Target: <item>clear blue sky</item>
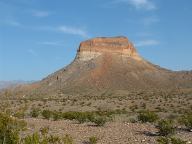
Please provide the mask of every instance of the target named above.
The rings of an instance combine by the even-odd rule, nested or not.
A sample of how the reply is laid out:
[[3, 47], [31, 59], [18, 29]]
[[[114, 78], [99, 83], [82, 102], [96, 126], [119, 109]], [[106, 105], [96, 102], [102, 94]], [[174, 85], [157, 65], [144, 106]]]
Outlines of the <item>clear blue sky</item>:
[[80, 42], [89, 38], [101, 36], [117, 36], [121, 35], [126, 36], [135, 44], [140, 54], [148, 60], [163, 67], [175, 70], [192, 70], [192, 0], [0, 0], [0, 80], [39, 80], [45, 77], [49, 74], [69, 64], [74, 58]]

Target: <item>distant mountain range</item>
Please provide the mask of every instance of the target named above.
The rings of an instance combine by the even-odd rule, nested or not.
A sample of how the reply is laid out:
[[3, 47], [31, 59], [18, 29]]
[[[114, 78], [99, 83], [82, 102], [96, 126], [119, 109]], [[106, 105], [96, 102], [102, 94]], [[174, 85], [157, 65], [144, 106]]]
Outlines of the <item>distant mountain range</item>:
[[23, 84], [29, 84], [33, 82], [34, 81], [18, 81], [14, 80], [16, 81], [0, 81], [0, 89], [3, 89], [17, 86]]

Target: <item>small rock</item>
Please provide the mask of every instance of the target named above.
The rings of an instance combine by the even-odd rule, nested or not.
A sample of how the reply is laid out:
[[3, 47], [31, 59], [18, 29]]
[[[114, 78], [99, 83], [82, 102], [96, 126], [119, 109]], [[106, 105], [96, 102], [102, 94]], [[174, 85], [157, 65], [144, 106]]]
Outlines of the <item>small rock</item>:
[[142, 142], [145, 142], [145, 139], [143, 139]]

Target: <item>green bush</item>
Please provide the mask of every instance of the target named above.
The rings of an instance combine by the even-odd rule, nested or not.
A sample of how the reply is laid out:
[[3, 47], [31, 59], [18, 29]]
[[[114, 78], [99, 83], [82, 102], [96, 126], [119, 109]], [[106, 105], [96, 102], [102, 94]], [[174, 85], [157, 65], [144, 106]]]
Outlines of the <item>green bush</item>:
[[75, 118], [79, 123], [84, 123], [88, 121], [88, 115], [85, 113], [78, 113]]
[[183, 115], [180, 121], [180, 122], [186, 126], [187, 128], [187, 129], [191, 130], [192, 128], [192, 114], [185, 114], [187, 115]]
[[156, 122], [154, 121], [158, 120], [159, 117], [158, 116], [156, 113], [148, 111], [142, 111], [138, 116], [138, 120], [144, 123], [147, 122]]
[[159, 134], [162, 136], [167, 136], [173, 134], [175, 132], [175, 128], [173, 124], [173, 121], [171, 120], [161, 120], [158, 122], [158, 126], [157, 126], [159, 129]]
[[0, 143], [5, 144], [17, 144], [19, 141], [19, 132], [23, 130], [26, 126], [26, 123], [24, 121], [20, 121], [15, 118], [13, 118], [6, 114], [0, 113]]
[[174, 144], [186, 144], [186, 141], [181, 140], [180, 138], [173, 138], [175, 137], [171, 138], [171, 143]]
[[62, 117], [65, 119], [72, 120], [76, 119], [78, 112], [66, 112], [62, 114]]
[[39, 133], [35, 132], [34, 134], [26, 136], [26, 137], [22, 139], [22, 143], [25, 144], [40, 144], [41, 143], [40, 138], [40, 137]]
[[92, 120], [91, 118], [91, 122], [95, 123], [97, 126], [104, 126], [104, 125], [107, 121], [105, 117], [101, 116], [98, 116], [94, 117]]
[[14, 115], [14, 117], [20, 118], [24, 118], [25, 114], [25, 112], [23, 111], [17, 111]]
[[157, 140], [158, 144], [186, 144], [186, 141], [180, 140], [182, 139], [178, 138], [170, 137], [172, 138], [168, 137], [159, 137]]
[[[103, 126], [106, 122], [107, 121], [106, 117], [108, 116], [108, 117], [112, 115], [115, 112], [72, 112], [74, 111], [70, 112], [63, 112], [65, 113], [60, 112], [47, 110], [43, 110], [41, 113], [41, 116], [42, 114], [43, 118], [48, 119], [53, 118], [53, 120], [65, 119], [72, 120], [76, 120], [80, 123], [91, 122], [95, 123], [98, 126]], [[37, 116], [37, 110], [33, 110], [31, 113], [36, 116]]]
[[41, 128], [40, 131], [42, 136], [46, 136], [47, 135], [49, 131], [49, 127], [43, 127], [45, 128]]
[[71, 136], [67, 135], [65, 135], [62, 140], [64, 144], [73, 144], [74, 142], [73, 143], [73, 138]]
[[89, 144], [96, 144], [98, 140], [97, 137], [93, 136], [89, 138]]
[[159, 137], [157, 140], [158, 144], [170, 144], [169, 139], [166, 137]]
[[52, 112], [48, 110], [43, 110], [41, 114], [42, 114], [42, 116], [46, 119], [50, 119], [52, 115]]
[[[113, 114], [120, 113], [124, 113], [126, 112], [121, 110], [111, 111], [103, 111], [87, 112], [79, 112], [71, 111], [62, 113], [62, 112], [53, 111], [47, 110], [43, 110], [41, 113], [41, 116], [42, 114], [43, 118], [48, 119], [52, 118], [54, 120], [65, 119], [72, 120], [76, 120], [80, 123], [91, 122], [93, 122], [99, 126], [100, 126], [104, 125], [107, 119], [105, 118], [111, 118], [112, 113]], [[37, 110], [33, 110], [31, 113], [34, 117], [37, 116]]]
[[[61, 142], [61, 138], [59, 136], [49, 135], [51, 136], [47, 137], [49, 143], [52, 144], [60, 144]], [[46, 139], [46, 138], [45, 137], [45, 139]]]
[[52, 114], [53, 120], [56, 121], [62, 119], [62, 114], [63, 113], [54, 111]]
[[30, 111], [30, 116], [34, 118], [38, 117], [40, 113], [40, 109], [36, 108], [34, 109], [32, 109], [31, 113]]
[[73, 144], [73, 140], [71, 136], [67, 135], [66, 134], [63, 138], [55, 135], [48, 135], [48, 131], [47, 131], [48, 129], [47, 128], [43, 129], [44, 133], [43, 134], [41, 130], [41, 133], [37, 132], [36, 132], [31, 135], [29, 135], [23, 138], [20, 143], [23, 144]]

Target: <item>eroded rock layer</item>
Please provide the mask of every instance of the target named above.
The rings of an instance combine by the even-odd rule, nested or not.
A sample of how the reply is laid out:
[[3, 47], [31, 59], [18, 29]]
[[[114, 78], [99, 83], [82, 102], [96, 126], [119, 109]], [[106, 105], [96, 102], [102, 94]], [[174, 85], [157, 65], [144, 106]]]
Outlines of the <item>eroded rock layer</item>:
[[141, 59], [138, 54], [132, 43], [125, 37], [112, 37], [110, 38], [102, 37], [100, 38], [96, 38], [85, 41], [80, 44], [78, 52], [78, 57], [79, 59], [84, 61], [89, 60], [93, 58], [97, 57], [104, 53], [119, 54], [128, 57], [132, 57], [139, 60], [140, 59]]

